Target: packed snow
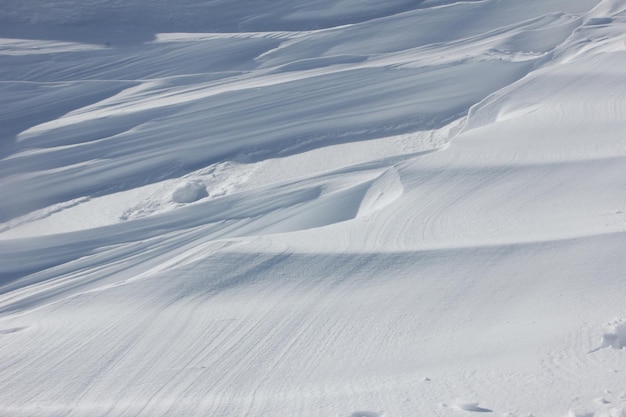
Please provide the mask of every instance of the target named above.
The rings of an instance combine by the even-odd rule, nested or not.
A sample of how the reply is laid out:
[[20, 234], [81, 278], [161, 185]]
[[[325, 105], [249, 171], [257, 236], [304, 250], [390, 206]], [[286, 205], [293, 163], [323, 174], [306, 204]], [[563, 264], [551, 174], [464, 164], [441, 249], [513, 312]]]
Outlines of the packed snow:
[[625, 417], [626, 409], [626, 1], [622, 0], [322, 0], [318, 1], [188, 0], [3, 0], [0, 13], [0, 416], [173, 416], [279, 416], [386, 417], [495, 415], [513, 417]]

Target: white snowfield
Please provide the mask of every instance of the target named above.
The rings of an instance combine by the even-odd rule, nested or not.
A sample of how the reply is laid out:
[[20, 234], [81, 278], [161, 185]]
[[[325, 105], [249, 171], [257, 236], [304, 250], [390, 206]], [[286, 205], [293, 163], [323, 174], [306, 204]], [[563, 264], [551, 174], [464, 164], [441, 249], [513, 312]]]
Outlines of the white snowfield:
[[315, 0], [54, 0], [4, 0], [0, 2], [0, 416], [387, 417], [498, 415], [512, 417], [626, 417], [626, 0]]

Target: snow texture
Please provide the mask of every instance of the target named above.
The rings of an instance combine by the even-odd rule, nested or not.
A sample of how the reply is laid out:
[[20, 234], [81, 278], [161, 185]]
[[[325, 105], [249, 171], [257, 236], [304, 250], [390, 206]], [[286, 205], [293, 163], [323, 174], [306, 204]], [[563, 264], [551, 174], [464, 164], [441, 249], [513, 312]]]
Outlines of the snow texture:
[[626, 417], [626, 306], [626, 213], [626, 5], [623, 0], [270, 0], [55, 0], [3, 0], [0, 11], [0, 415], [13, 417], [180, 416], [287, 416], [388, 417], [488, 415], [515, 417]]

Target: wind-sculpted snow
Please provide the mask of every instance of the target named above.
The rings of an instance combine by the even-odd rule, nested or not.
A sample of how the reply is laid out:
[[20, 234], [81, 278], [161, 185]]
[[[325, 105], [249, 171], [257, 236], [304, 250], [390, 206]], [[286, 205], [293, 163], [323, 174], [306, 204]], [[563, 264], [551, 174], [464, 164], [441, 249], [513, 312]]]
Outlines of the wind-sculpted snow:
[[330, 416], [351, 417], [456, 416], [483, 413], [513, 417], [572, 416], [620, 417], [626, 414], [625, 353], [626, 141], [626, 5], [620, 0], [352, 1], [124, 1], [5, 1], [0, 8], [0, 389], [0, 416]]

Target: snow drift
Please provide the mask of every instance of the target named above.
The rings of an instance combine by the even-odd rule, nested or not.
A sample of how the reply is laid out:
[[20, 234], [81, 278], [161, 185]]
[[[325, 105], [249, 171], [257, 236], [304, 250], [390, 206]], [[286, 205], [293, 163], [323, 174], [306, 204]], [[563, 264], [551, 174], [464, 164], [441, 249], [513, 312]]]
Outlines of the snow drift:
[[0, 388], [0, 414], [12, 416], [366, 416], [453, 416], [480, 412], [511, 416], [622, 416], [625, 412], [624, 285], [626, 230], [624, 168], [626, 153], [626, 6], [619, 0], [352, 1], [124, 1], [5, 1], [0, 9]]

